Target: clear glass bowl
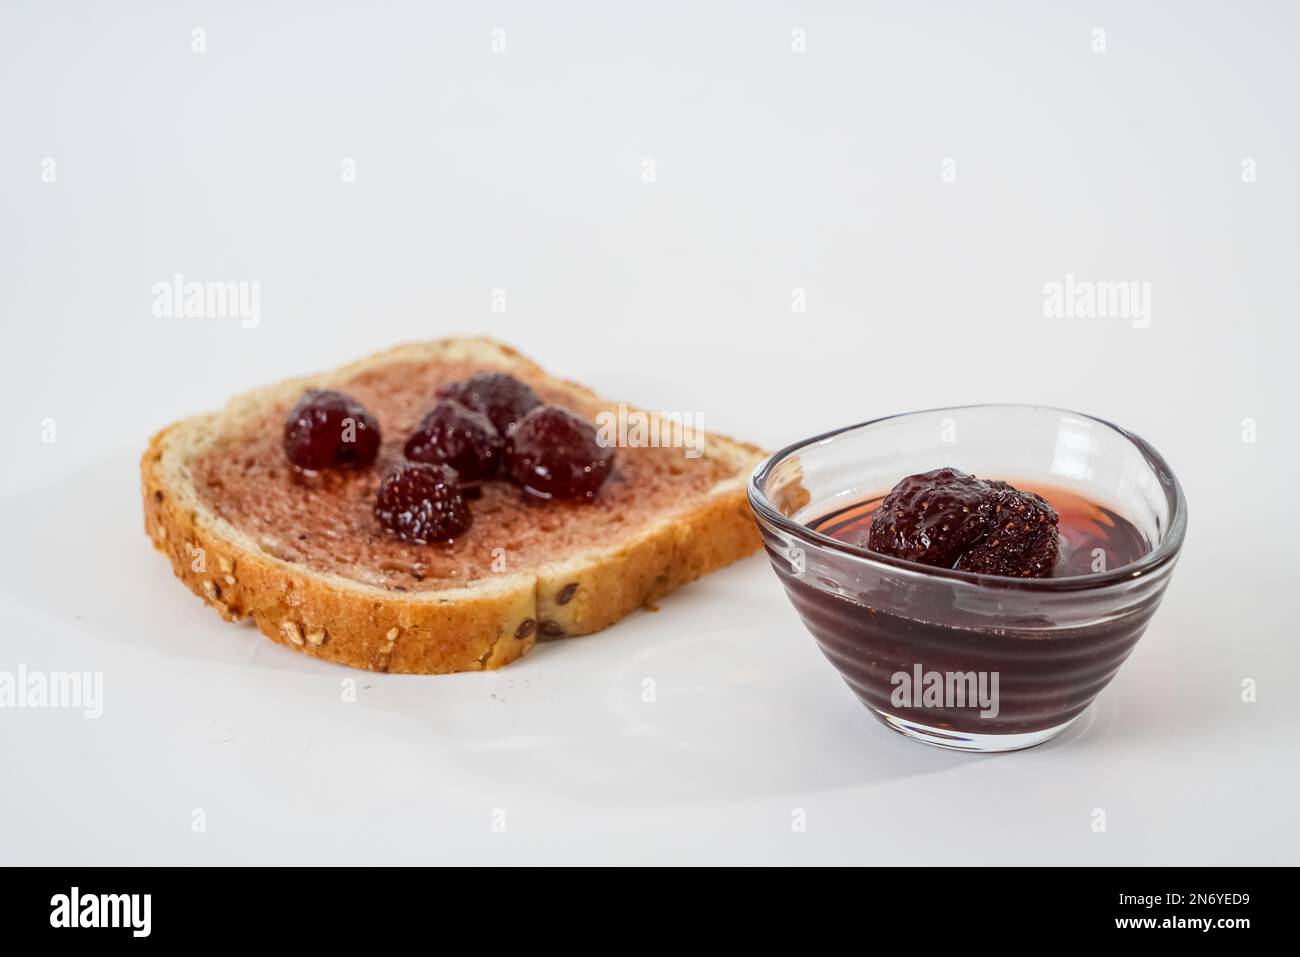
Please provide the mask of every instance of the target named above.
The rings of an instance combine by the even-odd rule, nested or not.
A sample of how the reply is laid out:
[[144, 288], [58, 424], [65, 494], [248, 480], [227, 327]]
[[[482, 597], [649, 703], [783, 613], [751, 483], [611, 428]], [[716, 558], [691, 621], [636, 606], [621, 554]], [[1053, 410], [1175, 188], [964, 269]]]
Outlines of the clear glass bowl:
[[[970, 751], [1003, 751], [1033, 746], [1059, 734], [1089, 706], [1131, 652], [1161, 600], [1183, 543], [1188, 513], [1181, 488], [1163, 458], [1143, 440], [1107, 422], [1075, 412], [1035, 406], [991, 405], [932, 410], [877, 419], [796, 443], [769, 458], [754, 471], [747, 491], [773, 566], [794, 605], [824, 653], [867, 707], [893, 729], [933, 745]], [[929, 566], [885, 556], [808, 528], [817, 517], [884, 495], [901, 477], [945, 466], [1044, 492], [1060, 491], [1113, 511], [1135, 529], [1146, 552], [1130, 563], [1080, 575], [1035, 579], [1003, 578]]]

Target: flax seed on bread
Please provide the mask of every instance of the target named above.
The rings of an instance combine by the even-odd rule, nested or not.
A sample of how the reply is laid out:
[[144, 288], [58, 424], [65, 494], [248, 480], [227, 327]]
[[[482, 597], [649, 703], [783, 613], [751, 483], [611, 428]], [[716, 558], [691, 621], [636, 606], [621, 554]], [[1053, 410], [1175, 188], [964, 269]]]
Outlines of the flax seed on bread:
[[[681, 447], [618, 448], [614, 474], [592, 502], [530, 502], [508, 482], [491, 482], [471, 505], [475, 524], [451, 546], [403, 543], [379, 527], [372, 514], [374, 492], [386, 466], [400, 459], [402, 444], [433, 401], [437, 387], [479, 371], [504, 371], [530, 384], [545, 401], [566, 406], [590, 420], [620, 407], [579, 385], [556, 378], [508, 347], [482, 338], [456, 338], [401, 346], [327, 373], [282, 382], [233, 399], [223, 410], [176, 422], [153, 437], [141, 463], [146, 531], [188, 587], [229, 622], [250, 618], [269, 639], [312, 656], [368, 670], [432, 674], [497, 668], [524, 655], [538, 640], [592, 634], [681, 585], [757, 550], [760, 540], [745, 498], [745, 480], [764, 452], [757, 447], [712, 434], [698, 435], [699, 457], [689, 457]], [[305, 476], [291, 468], [279, 445], [284, 414], [307, 388], [336, 388], [350, 393], [378, 417], [383, 439], [380, 459], [367, 471]]]

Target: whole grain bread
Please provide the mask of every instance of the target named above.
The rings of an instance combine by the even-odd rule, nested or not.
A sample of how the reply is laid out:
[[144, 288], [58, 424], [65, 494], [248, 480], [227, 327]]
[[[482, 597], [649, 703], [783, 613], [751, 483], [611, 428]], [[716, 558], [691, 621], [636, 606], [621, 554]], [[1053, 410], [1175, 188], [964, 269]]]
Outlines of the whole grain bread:
[[755, 551], [761, 542], [744, 494], [747, 477], [764, 453], [755, 446], [712, 434], [701, 434], [703, 455], [672, 468], [711, 468], [709, 486], [628, 522], [613, 541], [607, 533], [596, 546], [586, 547], [579, 528], [569, 530], [564, 551], [543, 562], [463, 582], [446, 582], [406, 591], [375, 583], [373, 576], [318, 569], [279, 554], [251, 529], [226, 520], [195, 480], [194, 464], [218, 454], [240, 429], [282, 413], [306, 388], [346, 388], [348, 382], [412, 363], [450, 363], [512, 374], [588, 409], [615, 406], [580, 385], [555, 378], [509, 347], [484, 338], [454, 338], [401, 346], [324, 374], [284, 381], [233, 399], [223, 410], [179, 421], [154, 435], [141, 461], [145, 527], [156, 548], [168, 556], [177, 577], [229, 622], [250, 618], [269, 639], [317, 658], [368, 670], [432, 674], [499, 668], [527, 653], [538, 640], [592, 634], [686, 583]]

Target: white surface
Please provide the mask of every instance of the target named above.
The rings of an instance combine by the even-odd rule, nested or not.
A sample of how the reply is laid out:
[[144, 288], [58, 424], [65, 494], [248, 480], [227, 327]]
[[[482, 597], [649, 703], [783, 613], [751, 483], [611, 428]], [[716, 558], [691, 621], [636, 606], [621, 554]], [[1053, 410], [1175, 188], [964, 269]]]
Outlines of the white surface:
[[[36, 4], [0, 10], [0, 314], [5, 324], [3, 440], [0, 667], [104, 672], [104, 716], [0, 709], [0, 863], [557, 861], [1298, 863], [1295, 577], [1295, 265], [1300, 248], [1297, 15], [1294, 5], [1006, 6], [982, 15], [904, 5], [678, 5], [657, 11], [590, 5], [547, 14], [523, 4], [440, 11], [162, 4], [121, 11]], [[1190, 498], [1191, 534], [1165, 603], [1129, 662], [1078, 727], [1036, 751], [987, 759], [935, 751], [897, 737], [872, 720], [814, 648], [761, 557], [724, 571], [595, 637], [549, 645], [501, 673], [433, 678], [370, 675], [319, 664], [224, 623], [178, 586], [141, 531], [135, 460], [153, 429], [267, 381], [336, 364], [395, 342], [460, 332], [492, 333], [605, 394], [702, 416], [705, 426], [774, 446], [873, 415], [954, 403], [1024, 400], [1080, 409], [1117, 421], [1151, 440], [1170, 460]], [[193, 279], [262, 282], [262, 322], [154, 319], [149, 288], [178, 271]], [[1152, 324], [1043, 318], [1043, 285], [1065, 277], [1152, 283]], [[808, 313], [791, 315], [793, 288], [807, 289]], [[1258, 680], [1258, 703], [1240, 702], [1242, 679]], [[192, 28], [207, 29], [207, 53], [190, 52]], [[340, 182], [342, 158], [356, 159], [357, 183]], [[1257, 419], [1258, 442], [1241, 442], [1242, 419]], [[807, 30], [807, 53], [791, 53], [792, 29]], [[492, 289], [507, 290], [508, 312], [490, 311]], [[957, 182], [940, 182], [943, 158], [957, 160]], [[1093, 28], [1106, 29], [1107, 52], [1090, 52]], [[340, 702], [346, 678], [358, 679], [357, 703]], [[1258, 182], [1241, 182], [1244, 157], [1256, 159]], [[57, 442], [40, 442], [43, 419], [57, 421]], [[40, 181], [45, 157], [56, 159], [57, 183]], [[1093, 808], [1106, 809], [1107, 832], [1092, 833]], [[506, 30], [506, 52], [490, 52], [493, 28]], [[207, 812], [207, 833], [191, 831], [193, 808]], [[656, 160], [657, 182], [642, 182], [642, 159]]]

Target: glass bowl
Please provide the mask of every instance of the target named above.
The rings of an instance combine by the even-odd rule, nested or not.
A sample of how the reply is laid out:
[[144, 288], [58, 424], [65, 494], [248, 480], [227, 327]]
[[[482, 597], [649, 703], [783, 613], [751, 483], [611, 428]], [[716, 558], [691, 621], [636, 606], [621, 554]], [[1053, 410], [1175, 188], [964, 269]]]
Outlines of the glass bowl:
[[[1014, 750], [1043, 743], [1067, 728], [1110, 682], [1145, 630], [1168, 584], [1184, 538], [1188, 513], [1181, 487], [1162, 457], [1144, 440], [1108, 422], [1075, 412], [1037, 406], [987, 405], [930, 410], [878, 419], [795, 443], [761, 463], [750, 479], [748, 493], [771, 563], [801, 618], [831, 663], [868, 708], [894, 730], [930, 744], [973, 752]], [[1058, 578], [1000, 578], [921, 564], [872, 552], [863, 545], [810, 528], [833, 515], [864, 514], [904, 476], [946, 466], [1038, 491], [1062, 513], [1062, 550], [1075, 558]]]

